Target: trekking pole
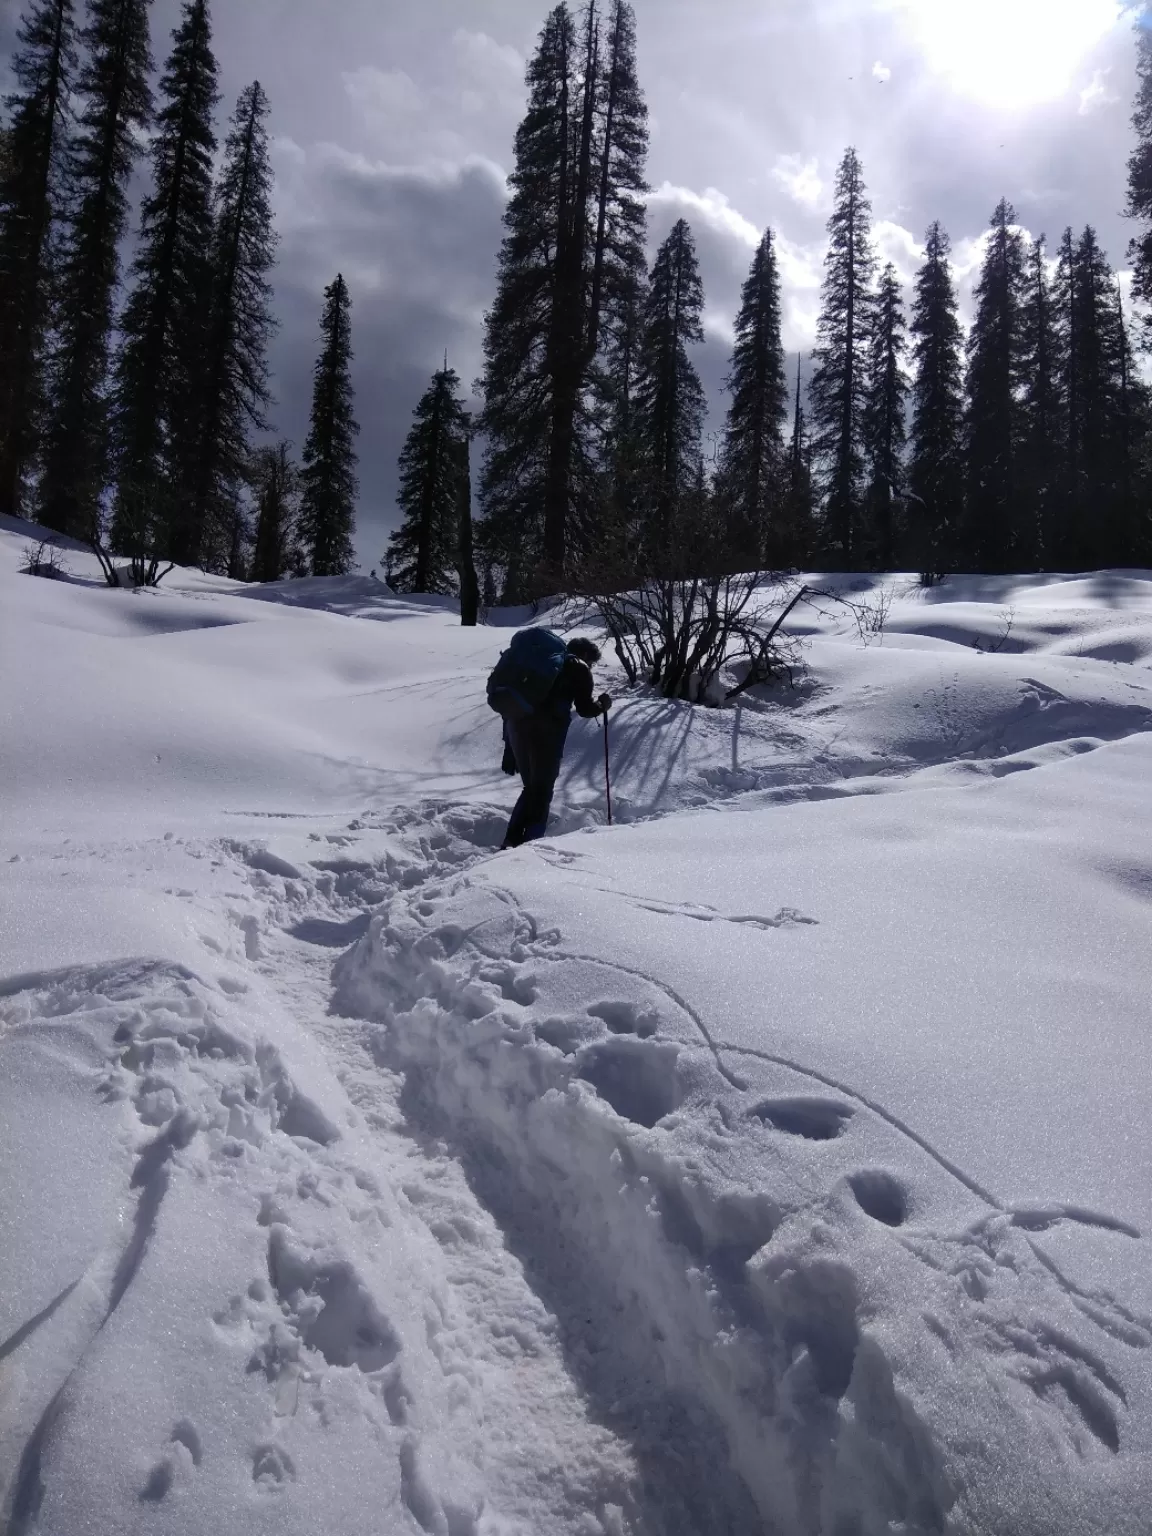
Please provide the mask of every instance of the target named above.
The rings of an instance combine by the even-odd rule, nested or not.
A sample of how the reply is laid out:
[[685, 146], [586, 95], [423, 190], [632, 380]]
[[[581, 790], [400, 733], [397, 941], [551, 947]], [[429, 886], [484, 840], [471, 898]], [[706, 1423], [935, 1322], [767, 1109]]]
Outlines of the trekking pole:
[[606, 709], [602, 716], [604, 743], [604, 758], [608, 826], [612, 826], [613, 822], [610, 773], [608, 719], [608, 712]]

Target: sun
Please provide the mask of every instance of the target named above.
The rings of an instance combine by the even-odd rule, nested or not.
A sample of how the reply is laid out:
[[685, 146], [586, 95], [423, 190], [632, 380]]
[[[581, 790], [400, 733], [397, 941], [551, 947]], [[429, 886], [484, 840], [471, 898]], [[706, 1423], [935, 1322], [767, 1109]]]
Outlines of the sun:
[[896, 8], [906, 13], [916, 39], [931, 69], [949, 79], [955, 90], [993, 108], [1018, 109], [1058, 97], [1071, 87], [1082, 59], [1132, 8], [1132, 0], [896, 0]]

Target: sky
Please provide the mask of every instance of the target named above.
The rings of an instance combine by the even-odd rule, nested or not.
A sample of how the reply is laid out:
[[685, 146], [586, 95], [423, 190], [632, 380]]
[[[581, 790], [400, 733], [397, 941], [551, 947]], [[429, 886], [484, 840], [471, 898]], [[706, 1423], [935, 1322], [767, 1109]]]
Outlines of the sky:
[[[1056, 240], [1066, 225], [1095, 224], [1115, 266], [1122, 267], [1132, 227], [1122, 216], [1135, 70], [1132, 6], [1121, 0], [677, 0], [635, 0], [640, 78], [651, 112], [650, 237], [653, 249], [680, 215], [695, 233], [706, 294], [706, 339], [694, 357], [713, 403], [711, 430], [722, 421], [722, 392], [740, 287], [764, 226], [776, 232], [782, 270], [785, 346], [806, 352], [814, 338], [831, 186], [844, 148], [854, 144], [864, 165], [880, 255], [911, 280], [926, 226], [938, 217], [950, 232], [963, 299], [971, 293], [984, 228], [1000, 196], [1009, 198], [1027, 230]], [[549, 6], [545, 0], [214, 0], [212, 9], [226, 116], [243, 86], [258, 77], [271, 97], [280, 245], [275, 284], [279, 328], [272, 350], [275, 428], [300, 449], [306, 430], [323, 287], [341, 270], [352, 294], [361, 490], [357, 548], [362, 571], [379, 563], [395, 522], [396, 459], [419, 395], [446, 354], [469, 392], [480, 367], [483, 313], [491, 300], [513, 138], [524, 104], [523, 70]], [[153, 46], [161, 63], [181, 0], [153, 0]], [[0, 49], [6, 58], [23, 0], [0, 0]]]

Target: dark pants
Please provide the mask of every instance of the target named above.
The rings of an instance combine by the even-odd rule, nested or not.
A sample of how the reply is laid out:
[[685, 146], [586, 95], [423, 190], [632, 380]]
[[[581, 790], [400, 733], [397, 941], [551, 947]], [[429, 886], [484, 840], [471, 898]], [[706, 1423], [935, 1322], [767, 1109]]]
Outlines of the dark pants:
[[555, 785], [559, 772], [569, 723], [569, 719], [536, 714], [519, 721], [505, 722], [505, 737], [512, 751], [524, 786], [512, 813], [504, 846], [515, 847], [544, 835]]

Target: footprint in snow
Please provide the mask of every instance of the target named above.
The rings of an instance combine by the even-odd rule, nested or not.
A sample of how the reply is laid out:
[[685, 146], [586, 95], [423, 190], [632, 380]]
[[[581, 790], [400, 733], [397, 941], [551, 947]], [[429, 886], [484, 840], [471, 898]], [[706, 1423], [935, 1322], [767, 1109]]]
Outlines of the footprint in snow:
[[265, 1444], [256, 1448], [253, 1457], [252, 1480], [263, 1490], [269, 1493], [279, 1492], [285, 1484], [296, 1480], [296, 1471], [294, 1462], [286, 1450], [273, 1444]]

